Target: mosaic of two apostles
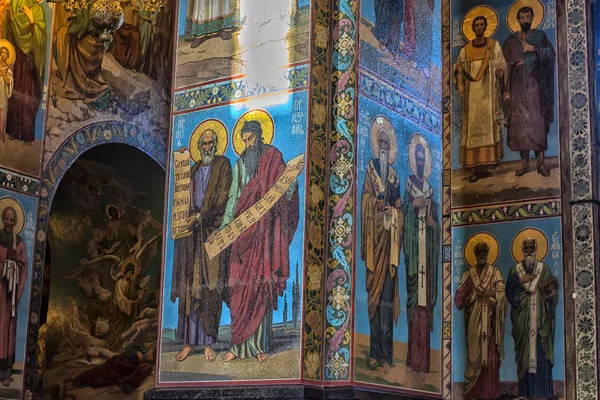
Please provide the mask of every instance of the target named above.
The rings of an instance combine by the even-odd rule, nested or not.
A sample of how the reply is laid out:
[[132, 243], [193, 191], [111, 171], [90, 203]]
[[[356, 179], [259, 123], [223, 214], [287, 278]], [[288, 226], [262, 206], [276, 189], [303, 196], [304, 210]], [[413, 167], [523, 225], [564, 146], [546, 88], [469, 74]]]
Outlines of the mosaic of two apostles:
[[[228, 133], [224, 123], [215, 119], [205, 120], [197, 126], [191, 136], [189, 147], [176, 150], [173, 157], [174, 172], [171, 235], [174, 241], [171, 301], [178, 301], [178, 322], [176, 339], [183, 340], [184, 348], [176, 354], [177, 361], [183, 361], [199, 347], [203, 347], [204, 361], [215, 362], [217, 355], [214, 348], [218, 339], [223, 340], [222, 319], [223, 303], [227, 305], [230, 318], [230, 345], [220, 359], [225, 362], [253, 357], [262, 363], [268, 359], [273, 340], [273, 311], [277, 310], [280, 297], [284, 296], [290, 274], [290, 246], [296, 233], [300, 218], [299, 184], [297, 178], [304, 168], [304, 154], [299, 155], [285, 163], [281, 150], [272, 144], [275, 132], [274, 121], [267, 111], [257, 109], [246, 112], [237, 122], [231, 135], [233, 151], [239, 156], [232, 167], [230, 159], [224, 156], [228, 143]], [[299, 286], [296, 278], [294, 297], [295, 315], [299, 309]], [[283, 305], [287, 316], [287, 299]]]
[[399, 272], [402, 250], [404, 254], [404, 266], [406, 277], [406, 307], [408, 326], [408, 347], [405, 364], [412, 372], [430, 373], [431, 334], [433, 330], [434, 310], [438, 298], [439, 260], [441, 231], [434, 188], [429, 181], [432, 170], [432, 156], [427, 141], [421, 134], [415, 133], [410, 139], [408, 149], [408, 160], [411, 173], [406, 180], [403, 198], [399, 175], [394, 168], [398, 152], [398, 143], [392, 123], [385, 116], [376, 116], [371, 126], [371, 145], [374, 157], [368, 162], [362, 191], [360, 252], [366, 268], [366, 283], [370, 336], [368, 367], [373, 370], [382, 367], [387, 375], [394, 364], [394, 340], [393, 325], [398, 323], [400, 313]]

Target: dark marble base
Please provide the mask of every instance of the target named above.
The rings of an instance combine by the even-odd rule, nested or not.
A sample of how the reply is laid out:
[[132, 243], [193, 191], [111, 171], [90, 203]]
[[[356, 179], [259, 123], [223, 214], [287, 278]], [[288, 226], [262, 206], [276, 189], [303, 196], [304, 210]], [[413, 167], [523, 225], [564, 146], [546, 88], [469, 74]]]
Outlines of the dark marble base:
[[287, 386], [263, 386], [241, 387], [207, 387], [185, 388], [152, 388], [144, 394], [144, 400], [184, 400], [207, 399], [295, 399], [324, 400], [407, 400], [428, 399], [428, 397], [417, 397], [385, 392], [380, 392], [375, 390], [349, 387], [324, 388], [298, 385], [291, 385]]

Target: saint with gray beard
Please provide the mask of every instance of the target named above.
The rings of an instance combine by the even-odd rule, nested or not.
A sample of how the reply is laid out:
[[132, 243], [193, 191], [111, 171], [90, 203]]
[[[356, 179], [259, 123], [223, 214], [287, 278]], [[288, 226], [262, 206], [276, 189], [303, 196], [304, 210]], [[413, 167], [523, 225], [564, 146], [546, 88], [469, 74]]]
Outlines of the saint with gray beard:
[[511, 307], [512, 333], [515, 345], [515, 356], [517, 365], [518, 383], [518, 396], [530, 399], [548, 399], [553, 397], [553, 382], [552, 371], [554, 363], [554, 348], [556, 313], [556, 309], [558, 302], [558, 281], [553, 276], [548, 266], [538, 259], [538, 238], [528, 237], [521, 242], [522, 260], [509, 271], [506, 287], [506, 294]]
[[211, 346], [217, 341], [227, 276], [227, 251], [212, 259], [209, 258], [203, 245], [208, 239], [221, 225], [232, 180], [232, 169], [228, 159], [217, 154], [218, 142], [219, 138], [213, 130], [207, 129], [201, 136], [197, 144], [201, 157], [191, 169], [189, 216], [187, 223], [187, 230], [193, 233], [189, 236], [175, 240], [174, 246], [171, 300], [175, 302], [179, 297], [178, 326], [177, 333], [179, 339], [184, 341], [185, 346], [176, 356], [177, 361], [183, 361], [199, 347], [204, 347], [204, 358], [207, 363], [216, 360], [216, 355]]

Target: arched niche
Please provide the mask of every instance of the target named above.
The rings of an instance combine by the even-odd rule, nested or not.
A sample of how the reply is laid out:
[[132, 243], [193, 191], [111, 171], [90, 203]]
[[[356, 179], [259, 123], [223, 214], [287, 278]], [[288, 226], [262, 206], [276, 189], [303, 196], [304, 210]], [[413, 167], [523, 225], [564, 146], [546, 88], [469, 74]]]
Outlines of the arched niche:
[[[164, 140], [151, 135], [128, 123], [110, 121], [91, 124], [77, 131], [64, 141], [52, 157], [42, 175], [39, 192], [40, 196], [37, 225], [35, 253], [35, 261], [33, 269], [26, 360], [24, 369], [25, 381], [25, 395], [41, 396], [43, 392], [43, 369], [44, 357], [38, 346], [38, 339], [44, 335], [43, 330], [40, 334], [41, 322], [46, 320], [46, 316], [41, 316], [42, 310], [46, 312], [42, 297], [45, 271], [46, 249], [50, 247], [48, 242], [49, 220], [53, 204], [61, 183], [72, 165], [81, 157], [85, 159], [87, 153], [92, 155], [96, 148], [108, 155], [112, 146], [117, 146], [126, 154], [124, 158], [132, 168], [136, 168], [136, 159], [145, 157], [147, 165], [152, 164], [162, 175], [152, 180], [153, 184], [152, 192], [159, 200], [161, 211], [157, 221], [161, 222], [165, 163], [166, 163], [166, 149]], [[111, 157], [114, 162], [119, 159], [119, 154], [112, 152]], [[144, 173], [139, 176], [147, 176], [150, 180], [150, 175]], [[126, 153], [137, 155], [129, 158]]]

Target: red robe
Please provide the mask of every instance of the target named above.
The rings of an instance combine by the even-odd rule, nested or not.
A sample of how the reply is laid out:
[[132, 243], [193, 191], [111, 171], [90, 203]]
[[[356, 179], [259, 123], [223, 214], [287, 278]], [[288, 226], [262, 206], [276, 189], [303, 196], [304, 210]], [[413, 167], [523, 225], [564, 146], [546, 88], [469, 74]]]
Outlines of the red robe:
[[[0, 378], [3, 379], [9, 378], [12, 373], [12, 366], [15, 360], [17, 317], [12, 317], [12, 294], [8, 292], [8, 282], [5, 278], [0, 278]], [[6, 259], [16, 261], [19, 269], [19, 279], [16, 300], [18, 304], [24, 291], [27, 278], [27, 268], [26, 249], [23, 241], [17, 234], [17, 245], [16, 250], [13, 250], [13, 235], [0, 230], [0, 276]]]
[[[232, 244], [230, 256], [230, 268], [228, 284], [231, 317], [232, 345], [241, 344], [252, 336], [258, 328], [267, 311], [267, 306], [277, 310], [277, 298], [284, 293], [290, 269], [289, 248], [297, 228], [299, 217], [299, 203], [298, 190], [295, 190], [289, 201], [285, 193], [269, 212], [247, 230]], [[269, 146], [260, 160], [257, 173], [242, 190], [236, 206], [235, 218], [262, 198], [284, 172], [285, 166], [281, 153], [274, 147]]]

